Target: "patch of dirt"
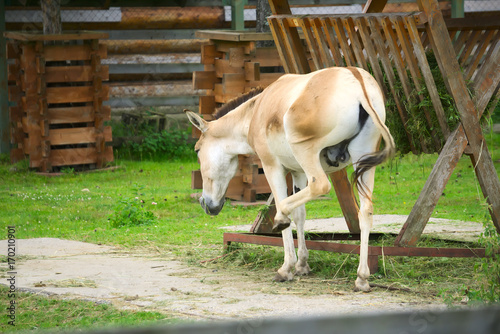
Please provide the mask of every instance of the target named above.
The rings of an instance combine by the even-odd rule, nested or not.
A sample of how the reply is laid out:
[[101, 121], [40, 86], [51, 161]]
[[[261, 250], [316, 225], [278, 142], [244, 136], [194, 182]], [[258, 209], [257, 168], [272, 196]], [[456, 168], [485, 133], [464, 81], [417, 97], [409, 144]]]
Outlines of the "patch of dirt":
[[[17, 256], [22, 256], [16, 266], [18, 276], [17, 288], [37, 293], [56, 294], [64, 297], [109, 302], [120, 308], [132, 309], [153, 310], [183, 318], [196, 319], [225, 319], [267, 317], [286, 317], [351, 314], [393, 311], [407, 311], [429, 309], [444, 309], [445, 305], [439, 299], [406, 292], [390, 291], [376, 287], [371, 293], [344, 291], [336, 281], [321, 280], [313, 276], [297, 278], [293, 282], [281, 283], [272, 282], [273, 271], [264, 277], [242, 270], [235, 272], [188, 266], [165, 255], [132, 253], [118, 248], [51, 238], [17, 240]], [[399, 223], [390, 222], [387, 227], [398, 228]], [[6, 250], [6, 240], [0, 242], [0, 249]], [[475, 233], [478, 226], [466, 225]], [[2, 263], [0, 269], [4, 272], [6, 264]], [[315, 223], [308, 222], [310, 231]]]

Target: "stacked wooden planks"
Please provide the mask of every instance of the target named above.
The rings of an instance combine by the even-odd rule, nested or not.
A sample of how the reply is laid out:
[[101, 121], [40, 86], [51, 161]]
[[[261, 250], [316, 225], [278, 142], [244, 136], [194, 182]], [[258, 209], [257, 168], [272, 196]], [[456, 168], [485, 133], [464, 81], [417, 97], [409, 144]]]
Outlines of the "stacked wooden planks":
[[[266, 87], [283, 75], [279, 55], [275, 47], [256, 47], [256, 41], [266, 39], [272, 39], [271, 34], [248, 32], [220, 31], [199, 31], [196, 36], [210, 40], [208, 44], [201, 46], [201, 61], [204, 66], [204, 71], [194, 71], [193, 76], [193, 86], [195, 90], [204, 90], [205, 94], [199, 98], [199, 111], [206, 120], [212, 120], [212, 113], [219, 107], [246, 92], [258, 87]], [[236, 176], [230, 182], [226, 196], [231, 199], [249, 202], [254, 202], [258, 194], [271, 193], [262, 168], [260, 161], [256, 156], [239, 156], [239, 170]], [[192, 189], [202, 189], [202, 183], [200, 170], [192, 171]], [[193, 136], [197, 139], [201, 133], [194, 127]]]
[[107, 34], [83, 32], [55, 35], [47, 35], [9, 32], [5, 34], [9, 40], [7, 49], [9, 91], [11, 130], [11, 141], [14, 147], [11, 151], [11, 158], [14, 163], [28, 157], [29, 166], [43, 172], [50, 172], [55, 167], [83, 165], [100, 168], [113, 159], [112, 147], [105, 144], [112, 140], [111, 128], [103, 123], [110, 118], [110, 108], [102, 105], [104, 100], [108, 99], [109, 87], [102, 82], [108, 80], [108, 67], [101, 65], [101, 59], [106, 58], [106, 48], [98, 42], [100, 38], [106, 38]]

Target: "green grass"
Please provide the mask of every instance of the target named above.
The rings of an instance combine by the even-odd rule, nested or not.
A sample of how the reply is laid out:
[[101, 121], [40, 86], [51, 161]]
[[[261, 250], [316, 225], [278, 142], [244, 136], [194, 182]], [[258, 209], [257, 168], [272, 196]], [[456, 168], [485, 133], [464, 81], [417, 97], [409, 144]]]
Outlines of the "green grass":
[[[65, 300], [55, 297], [42, 296], [34, 294], [21, 292], [16, 295], [17, 304], [16, 321], [14, 326], [8, 324], [9, 319], [5, 316], [5, 312], [2, 312], [0, 327], [0, 332], [31, 332], [35, 330], [45, 330], [50, 329], [52, 333], [55, 330], [67, 331], [75, 328], [76, 323], [79, 329], [100, 329], [108, 327], [131, 327], [141, 325], [145, 325], [153, 323], [158, 324], [167, 324], [179, 322], [177, 320], [168, 318], [163, 314], [156, 312], [128, 311], [119, 310], [112, 306], [107, 304], [101, 304], [88, 301], [72, 300]], [[8, 290], [4, 286], [0, 286], [0, 293], [2, 296], [6, 295]]]
[[[218, 216], [212, 217], [205, 214], [196, 200], [191, 197], [191, 171], [198, 168], [197, 162], [192, 159], [187, 161], [161, 162], [121, 160], [116, 162], [118, 169], [91, 173], [73, 173], [69, 171], [58, 177], [45, 177], [29, 171], [21, 163], [14, 172], [12, 166], [4, 161], [0, 163], [0, 231], [6, 231], [8, 225], [15, 225], [17, 239], [47, 237], [69, 239], [99, 244], [116, 245], [127, 248], [153, 249], [172, 253], [180, 260], [199, 266], [199, 260], [210, 259], [222, 254], [222, 237], [224, 232], [219, 227], [252, 223], [261, 208], [226, 205]], [[466, 288], [478, 288], [481, 278], [474, 270], [476, 259], [417, 258], [387, 257], [380, 261], [380, 271], [372, 277], [372, 282], [409, 288], [418, 293], [443, 296], [452, 301], [460, 300]], [[19, 313], [18, 329], [45, 328], [83, 328], [92, 323], [91, 319], [102, 313], [96, 326], [134, 324], [165, 319], [161, 314], [118, 311], [110, 306], [77, 301], [66, 301], [27, 294], [21, 296], [23, 311]], [[438, 155], [408, 155], [397, 157], [377, 169], [374, 202], [374, 214], [409, 214], [436, 160]], [[481, 222], [488, 220], [489, 215], [470, 161], [467, 157], [462, 157], [433, 213], [433, 217]], [[233, 254], [205, 265], [221, 268], [240, 268], [239, 272], [262, 273], [271, 280], [273, 273], [281, 264], [283, 256], [282, 249], [251, 245], [239, 245]], [[313, 278], [320, 280], [340, 280], [346, 290], [350, 290], [356, 274], [358, 256], [333, 254], [317, 251], [311, 251], [310, 264], [314, 271]], [[156, 223], [140, 226], [113, 227], [109, 218], [116, 208], [121, 198], [134, 196], [144, 201], [143, 206], [157, 217]], [[341, 212], [332, 189], [332, 201], [318, 200], [307, 204], [308, 218], [341, 217]], [[487, 134], [488, 146], [494, 161], [500, 160], [500, 134]], [[5, 292], [0, 289], [0, 301], [4, 306], [8, 301]], [[378, 242], [389, 246], [393, 241], [389, 238]], [[432, 241], [424, 241], [424, 245], [437, 245]], [[500, 164], [496, 161], [495, 166], [500, 172]]]

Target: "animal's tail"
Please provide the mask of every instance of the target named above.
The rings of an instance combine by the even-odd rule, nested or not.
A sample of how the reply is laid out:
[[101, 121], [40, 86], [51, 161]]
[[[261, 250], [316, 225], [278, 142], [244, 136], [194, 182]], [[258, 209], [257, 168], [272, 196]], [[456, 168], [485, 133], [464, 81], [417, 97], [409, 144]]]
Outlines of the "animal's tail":
[[373, 107], [368, 96], [362, 75], [356, 67], [347, 67], [349, 69], [360, 83], [363, 91], [363, 97], [360, 103], [372, 119], [374, 123], [381, 133], [385, 145], [382, 150], [362, 156], [355, 164], [355, 170], [352, 176], [352, 182], [353, 186], [356, 185], [359, 193], [367, 197], [371, 200], [371, 194], [367, 194], [365, 186], [361, 179], [362, 175], [370, 169], [384, 162], [393, 156], [395, 152], [395, 145], [394, 140], [387, 127], [381, 120], [379, 116]]

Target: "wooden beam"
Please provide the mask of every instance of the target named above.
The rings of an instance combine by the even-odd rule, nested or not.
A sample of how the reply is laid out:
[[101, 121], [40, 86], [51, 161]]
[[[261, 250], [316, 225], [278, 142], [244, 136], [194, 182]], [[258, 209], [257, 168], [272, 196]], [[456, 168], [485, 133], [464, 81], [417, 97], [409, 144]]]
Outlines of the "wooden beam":
[[6, 40], [3, 34], [5, 31], [5, 15], [3, 14], [5, 11], [5, 1], [0, 1], [0, 22], [0, 153], [5, 154], [10, 152], [10, 125], [9, 121], [8, 98], [8, 87], [7, 89], [8, 80], [6, 56]]
[[363, 8], [363, 13], [381, 13], [383, 10], [388, 1], [389, 0], [368, 0]]

